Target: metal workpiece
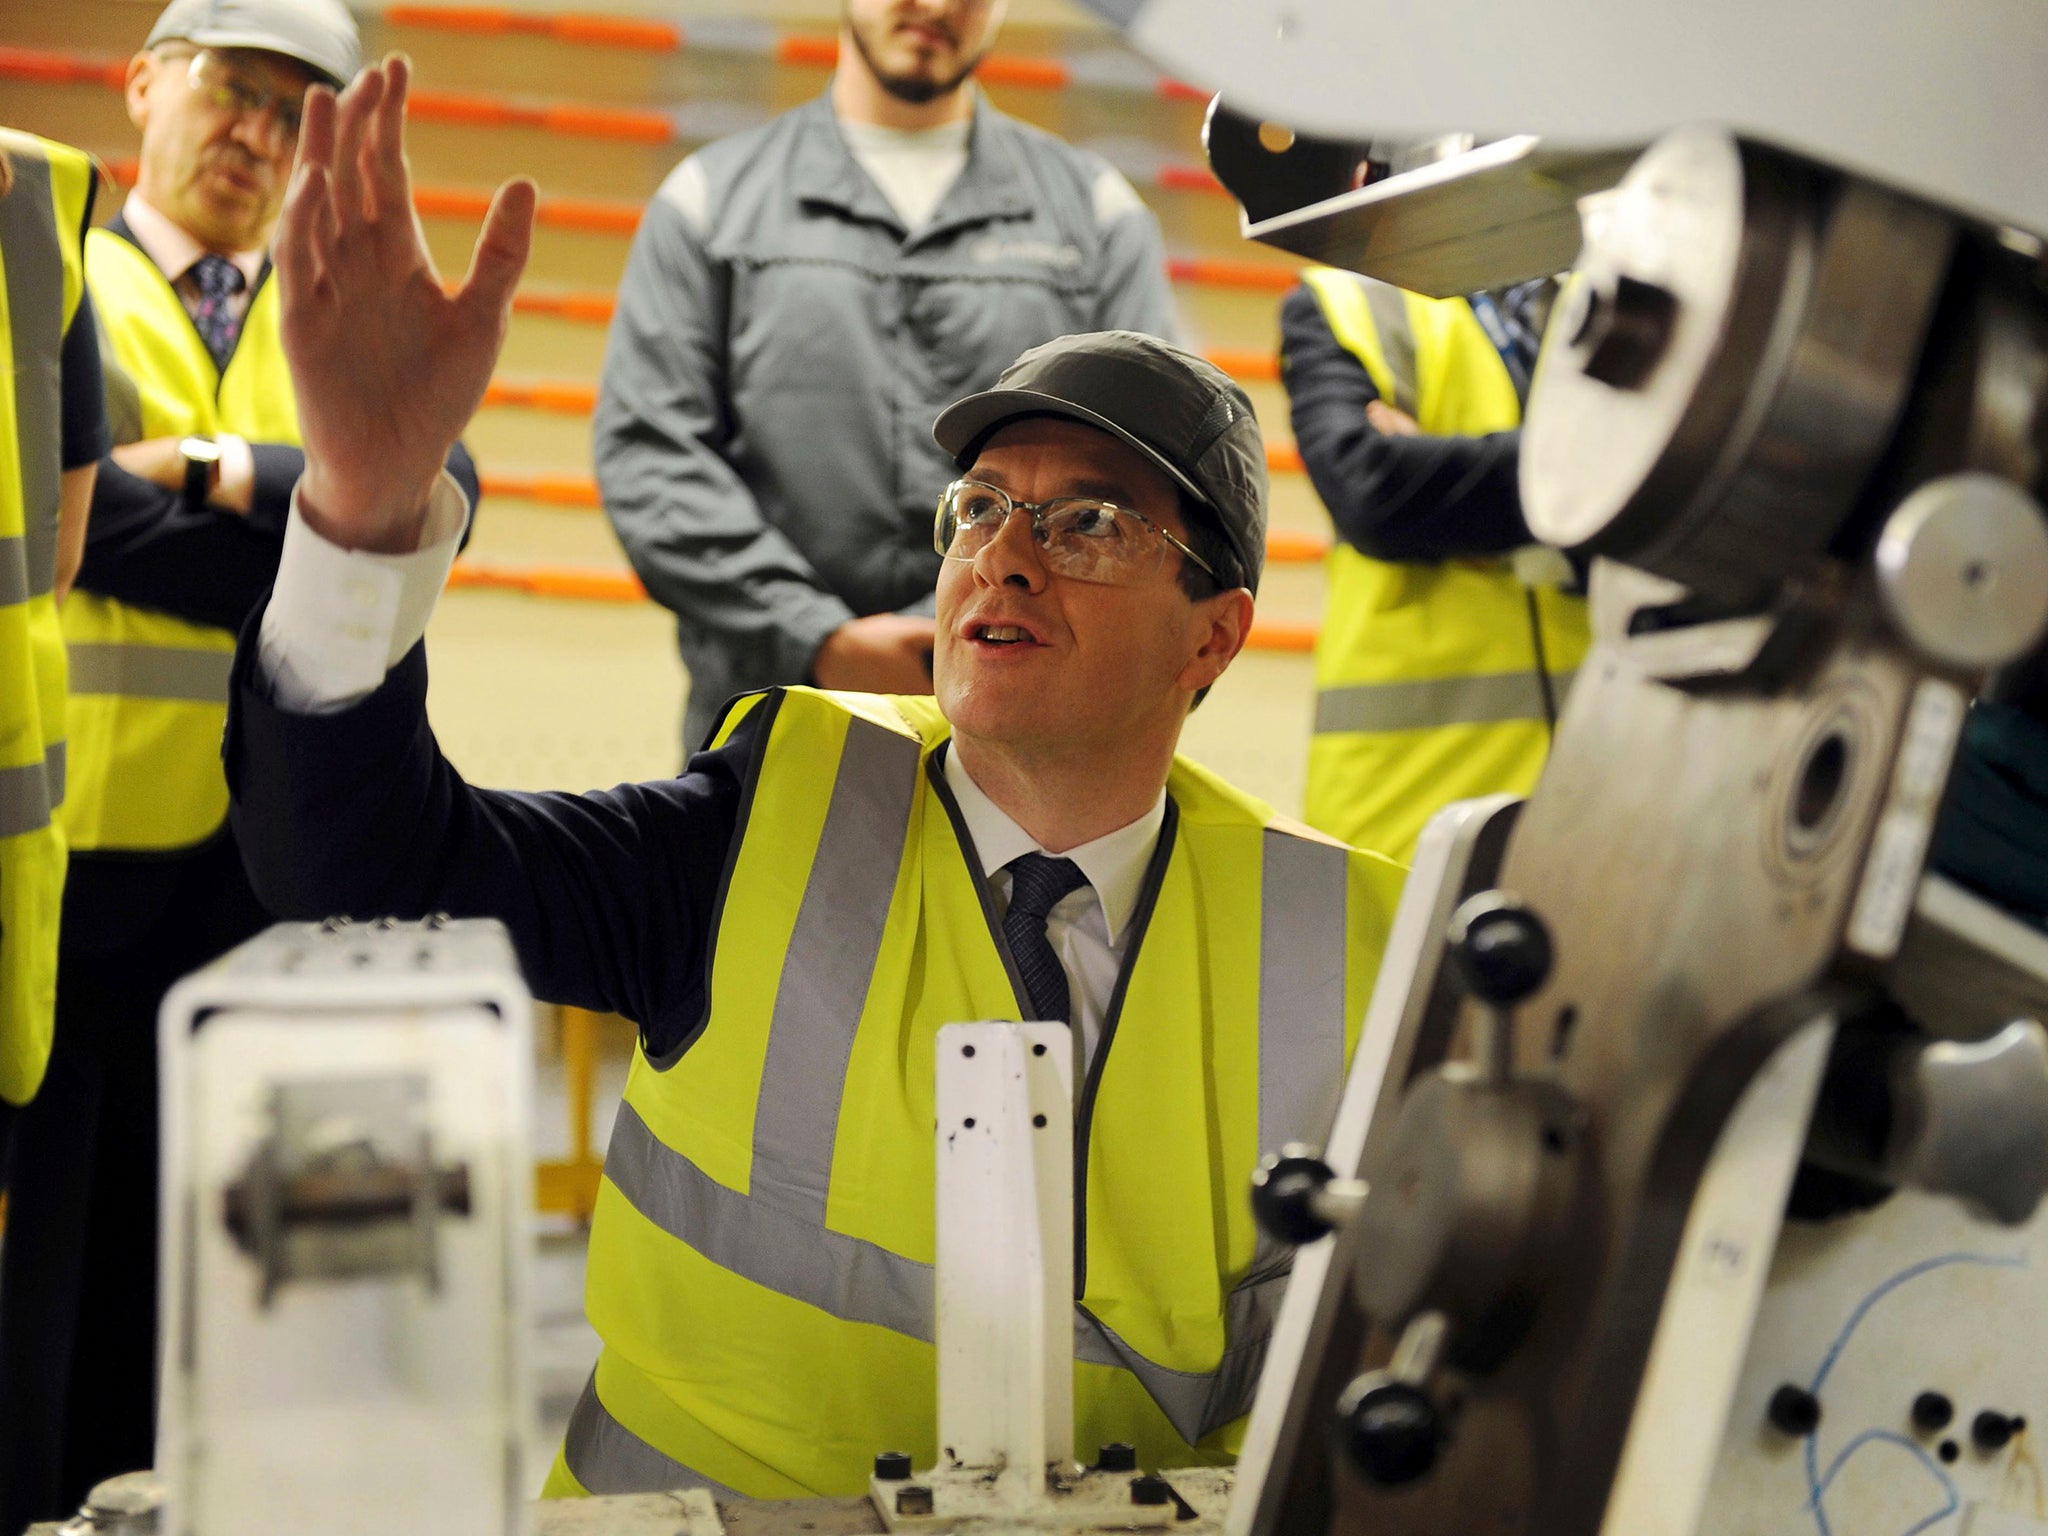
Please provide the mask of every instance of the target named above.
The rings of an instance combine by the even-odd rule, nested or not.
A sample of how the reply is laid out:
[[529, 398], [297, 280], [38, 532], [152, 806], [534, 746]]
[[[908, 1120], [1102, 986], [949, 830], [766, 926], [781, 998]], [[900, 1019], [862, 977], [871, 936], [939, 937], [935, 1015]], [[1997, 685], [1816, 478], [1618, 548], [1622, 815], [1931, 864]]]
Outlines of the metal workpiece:
[[104, 1479], [90, 1490], [78, 1513], [68, 1521], [36, 1528], [62, 1536], [158, 1536], [166, 1494], [164, 1480], [152, 1471], [135, 1471]]
[[[1348, 1536], [1686, 1536], [1764, 1434], [1830, 1436], [1829, 1392], [1747, 1349], [1810, 1126], [1844, 1110], [1831, 1048], [1891, 1009], [1880, 1116], [1858, 1165], [1882, 1205], [1936, 1197], [2013, 1224], [2034, 1220], [2048, 1176], [2048, 1038], [2038, 1021], [2043, 938], [1925, 872], [1935, 820], [1970, 700], [1991, 670], [2027, 657], [2048, 621], [2048, 543], [2037, 502], [2048, 373], [2048, 292], [2008, 242], [1957, 214], [1726, 131], [1695, 127], [1661, 138], [1611, 194], [1587, 203], [1587, 242], [1547, 341], [1523, 440], [1524, 503], [1539, 535], [1595, 556], [1595, 648], [1581, 667], [1542, 780], [1480, 880], [1469, 862], [1419, 860], [1402, 905], [1445, 926], [1435, 946], [1395, 946], [1365, 1030], [1328, 1167], [1368, 1186], [1357, 1220], [1302, 1249], [1283, 1324], [1275, 1355], [1300, 1371], [1291, 1394], [1265, 1384], [1249, 1437], [1232, 1536], [1338, 1531]], [[1418, 1318], [1442, 1330], [1437, 1365], [1412, 1379], [1389, 1364]], [[1473, 936], [1503, 918], [1501, 956], [1551, 950], [1544, 963], [1481, 965]], [[1295, 1361], [1289, 1316], [1327, 1357]]]
[[1495, 1082], [1467, 1063], [1450, 1063], [1421, 1080], [1403, 1100], [1392, 1140], [1367, 1165], [1367, 1184], [1378, 1193], [1367, 1199], [1360, 1217], [1364, 1250], [1373, 1256], [1353, 1277], [1354, 1292], [1367, 1315], [1396, 1330], [1425, 1310], [1442, 1314], [1452, 1329], [1448, 1347], [1452, 1362], [1468, 1370], [1488, 1370], [1518, 1342], [1574, 1225], [1574, 1205], [1582, 1198], [1579, 1107], [1568, 1092], [1543, 1081]]
[[471, 1212], [470, 1169], [461, 1162], [439, 1167], [434, 1157], [428, 1081], [422, 1074], [368, 1074], [333, 1080], [274, 1083], [267, 1096], [268, 1132], [253, 1150], [242, 1176], [222, 1190], [221, 1219], [239, 1249], [256, 1261], [261, 1272], [260, 1307], [271, 1308], [282, 1285], [297, 1281], [416, 1275], [430, 1292], [440, 1289], [438, 1229], [443, 1217], [465, 1217]]
[[[1226, 1519], [1229, 1536], [1272, 1531], [1319, 1532], [1330, 1528], [1337, 1489], [1333, 1460], [1333, 1407], [1360, 1370], [1385, 1364], [1392, 1342], [1381, 1338], [1368, 1347], [1370, 1320], [1353, 1295], [1350, 1280], [1370, 1258], [1363, 1221], [1355, 1220], [1297, 1250], [1239, 1458], [1237, 1488]], [[1514, 796], [1500, 795], [1449, 805], [1428, 822], [1418, 842], [1323, 1160], [1344, 1178], [1356, 1180], [1371, 1154], [1394, 1136], [1393, 1115], [1376, 1116], [1383, 1099], [1392, 1104], [1418, 1076], [1440, 1064], [1450, 1051], [1458, 1005], [1457, 989], [1439, 982], [1452, 914], [1467, 897], [1493, 885], [1505, 845], [1524, 803]]]
[[2019, 1019], [1980, 1041], [1930, 1040], [1917, 1031], [1884, 1025], [1844, 1028], [1818, 1102], [1806, 1156], [1818, 1165], [1887, 1188], [1906, 1186], [1954, 1197], [1991, 1221], [2012, 1227], [2030, 1221], [2048, 1190], [2048, 1030], [2033, 1019]]
[[1716, 128], [1685, 128], [1659, 139], [1587, 217], [1587, 238], [1541, 360], [1523, 435], [1522, 494], [1531, 528], [1548, 543], [1614, 557], [1677, 581], [1705, 599], [1737, 611], [1764, 605], [1784, 583], [1810, 577], [1858, 500], [1898, 422], [1956, 243], [1955, 221], [1929, 206]]
[[1879, 589], [1887, 617], [1911, 646], [1932, 665], [1961, 670], [1998, 669], [2028, 654], [2048, 630], [2048, 518], [2034, 498], [2009, 481], [1984, 472], [1968, 472], [1931, 479], [1908, 496], [1886, 520], [1876, 550]]
[[1579, 202], [1613, 187], [1640, 152], [1640, 142], [1621, 146], [1550, 143], [1525, 135], [1495, 139], [1436, 163], [1415, 166], [1364, 187], [1353, 187], [1348, 175], [1367, 141], [1311, 141], [1248, 118], [1212, 113], [1206, 136], [1212, 167], [1245, 207], [1243, 226], [1247, 238], [1431, 296], [1450, 297], [1554, 274], [1573, 264], [1582, 242]]
[[1900, 946], [1882, 970], [1884, 989], [1923, 1034], [1936, 1039], [1985, 1040], [2017, 1017], [2048, 1021], [2048, 932], [2019, 920], [1952, 881], [1932, 873], [1919, 880]]

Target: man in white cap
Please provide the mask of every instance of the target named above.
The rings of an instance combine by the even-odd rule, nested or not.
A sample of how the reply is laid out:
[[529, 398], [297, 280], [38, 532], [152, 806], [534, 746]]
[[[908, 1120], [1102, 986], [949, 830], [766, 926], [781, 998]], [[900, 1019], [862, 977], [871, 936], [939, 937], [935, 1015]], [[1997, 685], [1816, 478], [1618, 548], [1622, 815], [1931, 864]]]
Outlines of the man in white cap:
[[[87, 237], [86, 274], [102, 330], [112, 452], [98, 467], [83, 567], [61, 618], [74, 669], [63, 828], [73, 852], [64, 896], [53, 1051], [42, 1090], [23, 1115], [0, 1281], [0, 1532], [71, 1512], [98, 1477], [150, 1464], [154, 1438], [157, 1196], [155, 1012], [168, 983], [266, 925], [225, 824], [227, 794], [218, 756], [234, 627], [274, 578], [290, 494], [305, 462], [267, 253], [295, 153], [302, 100], [310, 83], [345, 84], [360, 68], [358, 32], [341, 0], [174, 0], [127, 67], [126, 104], [141, 138], [138, 183], [114, 224]], [[455, 471], [473, 489], [466, 457]]]

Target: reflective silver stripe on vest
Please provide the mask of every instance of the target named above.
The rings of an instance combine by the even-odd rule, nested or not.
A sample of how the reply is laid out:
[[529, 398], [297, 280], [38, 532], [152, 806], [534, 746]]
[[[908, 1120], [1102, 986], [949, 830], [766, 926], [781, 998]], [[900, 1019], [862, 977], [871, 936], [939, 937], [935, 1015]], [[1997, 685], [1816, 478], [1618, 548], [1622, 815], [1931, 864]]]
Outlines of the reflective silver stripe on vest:
[[919, 781], [920, 742], [856, 716], [850, 721], [820, 838], [780, 973], [756, 1110], [750, 1183], [757, 1203], [786, 1212], [813, 1228], [822, 1228], [846, 1067], [880, 951]]
[[1371, 279], [1361, 279], [1382, 355], [1394, 384], [1394, 398], [1388, 402], [1413, 418], [1419, 415], [1418, 357], [1415, 337], [1409, 319], [1405, 296], [1399, 288]]
[[1349, 852], [1343, 848], [1269, 828], [1263, 835], [1260, 970], [1259, 1147], [1270, 1152], [1291, 1141], [1323, 1142], [1330, 1129], [1344, 1072]]
[[[1388, 732], [1464, 724], [1486, 724], [1525, 720], [1540, 723], [1547, 719], [1541, 687], [1533, 669], [1514, 672], [1335, 687], [1317, 693], [1315, 731], [1319, 734], [1346, 732]], [[1553, 673], [1553, 687], [1560, 701], [1569, 689], [1576, 673]]]
[[26, 602], [32, 594], [32, 584], [29, 573], [27, 540], [20, 536], [8, 536], [0, 539], [0, 607], [19, 605]]
[[602, 1495], [681, 1491], [700, 1487], [717, 1499], [739, 1499], [737, 1491], [693, 1471], [639, 1438], [612, 1416], [599, 1399], [594, 1369], [571, 1415], [564, 1440], [564, 1460], [578, 1483], [591, 1494]]
[[65, 768], [65, 743], [59, 742], [46, 749], [44, 761], [0, 770], [0, 837], [17, 836], [40, 830], [48, 825], [53, 811], [63, 800]]
[[0, 242], [4, 242], [7, 301], [15, 395], [15, 423], [18, 443], [29, 595], [40, 596], [53, 591], [61, 490], [61, 358], [64, 327], [64, 274], [62, 246], [56, 225], [50, 162], [41, 157], [16, 152], [11, 158], [16, 185], [0, 203]]
[[107, 643], [74, 643], [69, 646], [70, 690], [73, 694], [112, 694], [135, 698], [224, 704], [228, 701], [234, 654], [185, 648]]
[[687, 1159], [662, 1144], [629, 1103], [621, 1103], [606, 1157], [604, 1175], [642, 1215], [719, 1267], [783, 1296], [812, 1305], [842, 1320], [874, 1324], [930, 1343], [933, 1337], [933, 1267], [823, 1226], [822, 1211], [806, 1216], [789, 1213], [786, 1203], [745, 1196], [710, 1178]]
[[1291, 1264], [1291, 1252], [1256, 1266], [1253, 1274], [1230, 1293], [1225, 1302], [1225, 1350], [1214, 1373], [1184, 1373], [1154, 1363], [1136, 1351], [1105, 1324], [1081, 1307], [1076, 1309], [1075, 1358], [1086, 1362], [1123, 1368], [1135, 1375], [1178, 1433], [1190, 1446], [1250, 1411]]
[[[659, 1142], [630, 1104], [621, 1104], [605, 1162], [605, 1178], [646, 1218], [728, 1273], [846, 1321], [877, 1325], [928, 1344], [935, 1342], [932, 1266], [775, 1210], [726, 1187]], [[1190, 1443], [1248, 1411], [1282, 1288], [1285, 1272], [1262, 1269], [1257, 1278], [1241, 1284], [1227, 1301], [1225, 1354], [1215, 1373], [1187, 1373], [1154, 1364], [1078, 1306], [1074, 1315], [1074, 1347], [1077, 1359], [1130, 1370]], [[577, 1470], [578, 1480], [594, 1491], [631, 1491], [596, 1488]]]

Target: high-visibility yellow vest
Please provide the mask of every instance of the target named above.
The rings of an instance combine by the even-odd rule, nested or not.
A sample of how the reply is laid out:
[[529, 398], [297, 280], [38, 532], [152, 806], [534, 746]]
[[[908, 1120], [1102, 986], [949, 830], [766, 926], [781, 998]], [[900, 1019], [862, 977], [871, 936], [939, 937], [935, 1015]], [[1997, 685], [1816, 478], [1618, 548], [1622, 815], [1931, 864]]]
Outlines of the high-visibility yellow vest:
[[0, 203], [0, 342], [9, 365], [0, 371], [0, 1100], [26, 1104], [41, 1083], [49, 1052], [53, 1021], [58, 924], [66, 866], [66, 842], [53, 814], [64, 800], [66, 769], [66, 659], [54, 598], [62, 474], [62, 348], [84, 288], [80, 236], [91, 200], [94, 172], [90, 159], [78, 150], [0, 128], [0, 147], [11, 163], [14, 185]]
[[[665, 1063], [636, 1054], [606, 1161], [591, 1237], [585, 1304], [605, 1346], [547, 1485], [554, 1496], [699, 1486], [770, 1498], [858, 1493], [880, 1448], [937, 1459], [934, 1329], [934, 1035], [946, 1022], [1029, 1017], [933, 754], [949, 733], [933, 701], [787, 689], [740, 702], [770, 715], [712, 942], [708, 1022], [688, 1049]], [[1140, 901], [1124, 983], [1077, 1101], [1076, 1445], [1129, 1441], [1145, 1466], [1224, 1461], [1236, 1451], [1284, 1278], [1286, 1259], [1258, 1240], [1245, 1191], [1261, 1148], [1325, 1137], [1399, 889], [1399, 867], [1331, 843], [1177, 758], [1168, 781], [1169, 813]]]
[[[1406, 861], [1428, 817], [1450, 801], [1497, 792], [1529, 793], [1549, 750], [1544, 675], [1558, 705], [1591, 641], [1584, 601], [1553, 586], [1526, 586], [1506, 561], [1392, 563], [1374, 560], [1340, 541], [1327, 559], [1327, 599], [1315, 655], [1317, 711], [1305, 797], [1305, 819], [1326, 833]], [[1358, 358], [1384, 399], [1411, 415], [1428, 435], [1480, 435], [1516, 427], [1522, 415], [1512, 376], [1465, 299], [1434, 300], [1348, 273], [1316, 268], [1304, 274], [1337, 340]]]
[[[225, 820], [228, 796], [219, 756], [236, 635], [80, 589], [65, 603], [63, 626], [71, 661], [70, 792], [62, 819], [73, 849], [175, 851], [207, 840]], [[225, 432], [267, 442], [299, 442], [298, 415], [281, 339], [277, 285], [267, 281], [258, 286], [224, 375], [215, 365], [173, 286], [144, 252], [111, 231], [93, 230], [87, 240], [87, 272], [105, 342], [110, 416], [118, 437], [149, 438]]]

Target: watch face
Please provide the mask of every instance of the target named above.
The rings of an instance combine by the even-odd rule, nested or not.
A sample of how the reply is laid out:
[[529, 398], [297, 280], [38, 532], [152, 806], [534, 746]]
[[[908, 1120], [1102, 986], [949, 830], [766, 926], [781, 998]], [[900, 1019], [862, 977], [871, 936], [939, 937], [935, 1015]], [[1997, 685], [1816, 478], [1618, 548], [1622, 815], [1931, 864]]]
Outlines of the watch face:
[[222, 450], [219, 444], [209, 437], [195, 435], [184, 438], [179, 444], [179, 452], [188, 462], [211, 465], [218, 462], [222, 455]]

